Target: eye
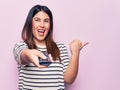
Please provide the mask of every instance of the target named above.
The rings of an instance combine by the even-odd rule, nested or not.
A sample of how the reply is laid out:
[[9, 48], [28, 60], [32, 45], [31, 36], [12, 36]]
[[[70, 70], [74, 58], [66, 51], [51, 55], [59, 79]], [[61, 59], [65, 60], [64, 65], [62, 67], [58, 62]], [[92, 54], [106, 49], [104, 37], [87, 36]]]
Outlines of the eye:
[[40, 21], [40, 18], [33, 18], [34, 21]]
[[49, 19], [45, 19], [44, 22], [49, 22], [50, 20]]
[[34, 20], [36, 21], [40, 21], [40, 19], [38, 18], [36, 19]]

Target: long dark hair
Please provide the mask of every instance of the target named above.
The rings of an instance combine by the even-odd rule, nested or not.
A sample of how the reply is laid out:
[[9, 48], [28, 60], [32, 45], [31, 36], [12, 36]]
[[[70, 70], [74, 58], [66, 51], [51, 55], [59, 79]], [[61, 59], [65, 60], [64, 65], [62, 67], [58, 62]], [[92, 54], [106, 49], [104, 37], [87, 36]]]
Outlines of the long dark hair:
[[50, 18], [50, 29], [48, 33], [48, 34], [45, 39], [47, 50], [48, 53], [52, 55], [53, 59], [54, 60], [58, 60], [59, 59], [61, 61], [59, 48], [57, 46], [53, 39], [53, 17], [52, 13], [48, 7], [47, 6], [35, 5], [36, 6], [32, 7], [28, 14], [26, 21], [23, 28], [21, 36], [25, 43], [27, 44], [29, 49], [37, 49], [37, 47], [33, 39], [32, 28], [32, 19], [34, 16], [36, 14], [40, 11], [44, 11]]

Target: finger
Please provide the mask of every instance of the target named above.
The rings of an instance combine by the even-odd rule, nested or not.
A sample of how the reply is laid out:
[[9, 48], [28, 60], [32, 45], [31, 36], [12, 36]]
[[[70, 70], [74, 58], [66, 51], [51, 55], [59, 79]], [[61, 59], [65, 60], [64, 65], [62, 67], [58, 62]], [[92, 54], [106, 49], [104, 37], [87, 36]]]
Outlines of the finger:
[[47, 68], [47, 66], [41, 65], [36, 66], [39, 68]]
[[39, 60], [35, 62], [32, 63], [39, 68], [46, 68], [46, 66], [42, 65], [39, 64]]
[[51, 62], [55, 62], [54, 61], [52, 57], [50, 53], [49, 55], [48, 55]]
[[82, 42], [82, 47], [83, 47], [89, 44], [88, 42], [84, 42], [83, 44]]
[[37, 56], [43, 59], [44, 59], [48, 58], [40, 51], [36, 50], [35, 53]]

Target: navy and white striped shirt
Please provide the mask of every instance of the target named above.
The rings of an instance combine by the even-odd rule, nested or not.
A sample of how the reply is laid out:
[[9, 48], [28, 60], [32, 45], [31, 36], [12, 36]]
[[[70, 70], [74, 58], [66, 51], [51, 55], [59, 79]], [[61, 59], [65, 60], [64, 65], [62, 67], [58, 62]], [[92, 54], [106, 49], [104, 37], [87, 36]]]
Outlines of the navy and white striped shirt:
[[[46, 68], [41, 68], [41, 69], [35, 66], [34, 64], [30, 63], [27, 65], [22, 65], [20, 61], [21, 61], [20, 58], [20, 54], [23, 49], [28, 48], [26, 44], [23, 42], [19, 42], [18, 44], [17, 42], [14, 48], [14, 51], [13, 51], [15, 59], [16, 60], [18, 64], [19, 76], [19, 90], [24, 90], [28, 89], [37, 90], [60, 90], [65, 89], [64, 78], [64, 73], [66, 70], [68, 66], [69, 62], [69, 58], [67, 50], [64, 44], [60, 43], [56, 43], [60, 51], [61, 63], [57, 60], [51, 64]], [[42, 51], [46, 51], [46, 48], [44, 47], [38, 47], [38, 50]]]

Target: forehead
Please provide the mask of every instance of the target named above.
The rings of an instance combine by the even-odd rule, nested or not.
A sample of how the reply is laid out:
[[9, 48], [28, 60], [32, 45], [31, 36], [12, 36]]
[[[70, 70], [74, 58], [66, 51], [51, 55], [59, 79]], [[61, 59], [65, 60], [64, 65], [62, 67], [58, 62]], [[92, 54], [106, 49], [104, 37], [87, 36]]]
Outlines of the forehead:
[[39, 11], [39, 12], [35, 14], [33, 18], [37, 17], [38, 18], [42, 18], [40, 19], [44, 18], [42, 19], [49, 18], [48, 14], [47, 13], [43, 11]]

